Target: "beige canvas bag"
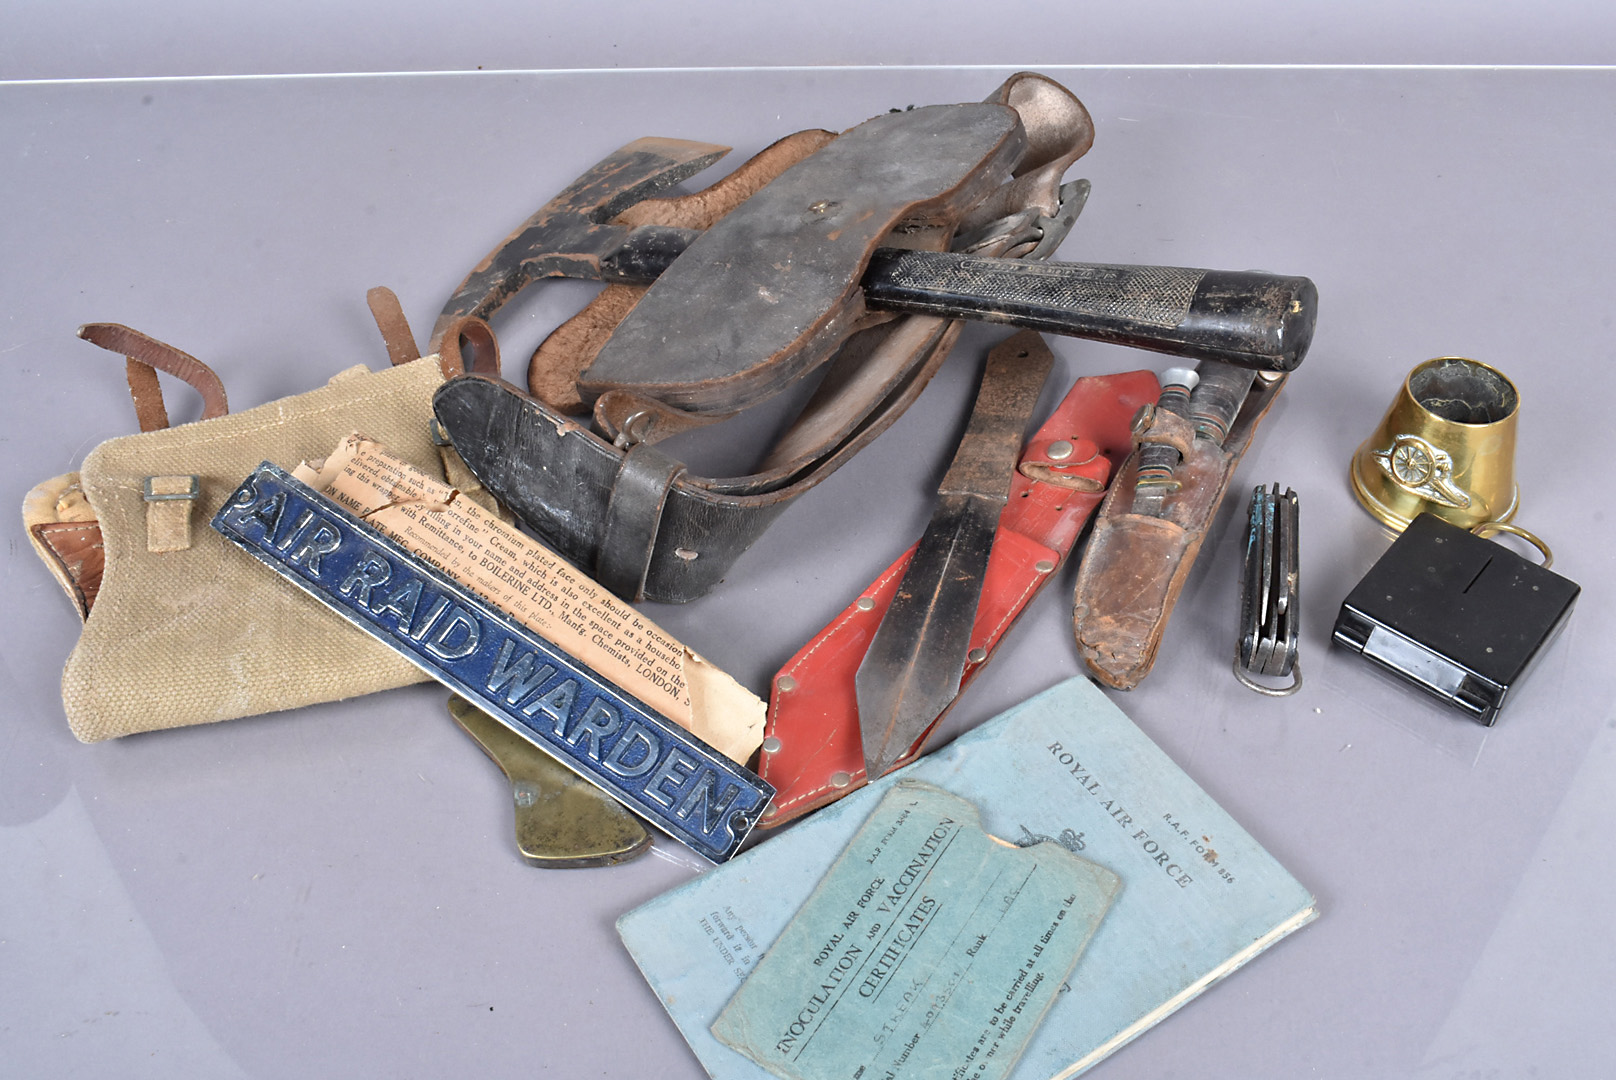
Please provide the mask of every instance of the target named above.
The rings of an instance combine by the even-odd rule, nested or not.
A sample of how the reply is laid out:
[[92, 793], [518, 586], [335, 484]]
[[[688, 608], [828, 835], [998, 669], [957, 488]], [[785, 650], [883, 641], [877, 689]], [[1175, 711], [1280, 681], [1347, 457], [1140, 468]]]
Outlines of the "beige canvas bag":
[[[446, 376], [460, 370], [459, 356], [417, 358], [391, 295], [371, 297], [396, 366], [377, 372], [359, 366], [337, 374], [325, 387], [230, 415], [217, 377], [202, 362], [125, 327], [97, 323], [79, 332], [89, 340], [125, 354], [142, 433], [106, 441], [89, 454], [78, 473], [55, 478], [36, 487], [25, 500], [24, 521], [36, 550], [79, 608], [85, 628], [62, 673], [63, 702], [70, 727], [79, 740], [91, 742], [138, 732], [231, 719], [354, 696], [425, 680], [419, 670], [260, 566], [213, 531], [208, 523], [243, 477], [265, 459], [287, 467], [328, 453], [345, 435], [361, 430], [436, 477], [463, 487], [473, 485], [451, 450], [435, 445], [430, 429], [432, 394]], [[156, 367], [177, 375], [201, 391], [207, 406], [201, 421], [169, 428], [155, 374]], [[479, 337], [477, 355], [498, 367]], [[396, 323], [384, 319], [389, 300]]]

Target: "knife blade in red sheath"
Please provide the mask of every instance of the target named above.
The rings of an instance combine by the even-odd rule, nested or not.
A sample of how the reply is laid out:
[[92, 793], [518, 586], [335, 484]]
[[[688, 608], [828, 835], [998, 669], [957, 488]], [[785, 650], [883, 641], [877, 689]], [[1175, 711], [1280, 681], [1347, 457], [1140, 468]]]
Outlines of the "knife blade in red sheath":
[[[962, 690], [993, 655], [1006, 630], [1060, 566], [1102, 497], [1109, 477], [1134, 449], [1130, 423], [1140, 407], [1156, 401], [1160, 389], [1152, 371], [1081, 378], [1025, 447], [993, 543], [970, 641], [971, 649], [961, 682]], [[759, 771], [778, 791], [759, 827], [774, 827], [842, 797], [866, 783], [864, 751], [857, 715], [855, 675], [892, 600], [916, 547], [912, 545], [841, 613], [782, 667], [774, 678]], [[918, 756], [936, 725], [936, 720], [897, 761], [901, 765]]]

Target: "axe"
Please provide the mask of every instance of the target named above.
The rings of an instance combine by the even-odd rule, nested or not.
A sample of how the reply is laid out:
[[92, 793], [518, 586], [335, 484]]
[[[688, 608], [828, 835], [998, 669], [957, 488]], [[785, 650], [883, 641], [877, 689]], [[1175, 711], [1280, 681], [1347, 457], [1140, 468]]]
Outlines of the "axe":
[[[1317, 289], [1307, 277], [1172, 267], [1056, 262], [975, 256], [965, 252], [879, 247], [866, 264], [860, 283], [866, 309], [987, 321], [1200, 359], [1220, 360], [1263, 371], [1287, 372], [1300, 364], [1311, 341], [1316, 317]], [[442, 310], [434, 327], [431, 349], [436, 351], [447, 328], [466, 315], [489, 319], [510, 297], [538, 279], [560, 277], [630, 284], [653, 283], [702, 234], [699, 230], [657, 225], [626, 226], [612, 220], [630, 206], [671, 189], [716, 162], [729, 148], [705, 143], [654, 137], [633, 141], [599, 162], [533, 214], [468, 275]], [[1052, 250], [1070, 226], [1088, 186], [1083, 181], [1061, 189], [1069, 198], [1064, 214], [1041, 220], [1041, 251]]]

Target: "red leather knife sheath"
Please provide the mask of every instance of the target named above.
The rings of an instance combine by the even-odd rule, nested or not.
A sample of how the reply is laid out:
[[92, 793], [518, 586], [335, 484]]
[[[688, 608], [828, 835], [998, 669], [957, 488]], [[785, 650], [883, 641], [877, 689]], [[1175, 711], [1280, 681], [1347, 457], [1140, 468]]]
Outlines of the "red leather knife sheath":
[[[1024, 449], [996, 533], [970, 641], [971, 653], [963, 674], [961, 690], [989, 660], [1007, 629], [1060, 566], [1103, 496], [1108, 479], [1134, 449], [1130, 423], [1141, 405], [1156, 402], [1160, 388], [1152, 371], [1081, 378]], [[826, 628], [803, 647], [774, 677], [759, 773], [777, 789], [776, 798], [759, 825], [774, 827], [842, 797], [866, 783], [863, 748], [857, 717], [855, 675], [914, 552], [912, 545]], [[936, 719], [897, 762], [902, 765], [917, 756], [937, 725]]]

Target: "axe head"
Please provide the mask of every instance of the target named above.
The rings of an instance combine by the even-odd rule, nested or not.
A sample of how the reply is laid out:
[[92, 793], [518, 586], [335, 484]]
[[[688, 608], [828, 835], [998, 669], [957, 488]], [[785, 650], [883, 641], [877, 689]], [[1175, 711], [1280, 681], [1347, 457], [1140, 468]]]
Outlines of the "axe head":
[[631, 206], [680, 183], [706, 169], [729, 151], [728, 146], [649, 136], [627, 144], [593, 166], [532, 215], [485, 258], [460, 285], [437, 318], [428, 352], [437, 352], [446, 329], [466, 315], [489, 319], [505, 302], [535, 280], [549, 276], [600, 280], [602, 259], [613, 255], [630, 235], [629, 227], [610, 224], [612, 218]]

